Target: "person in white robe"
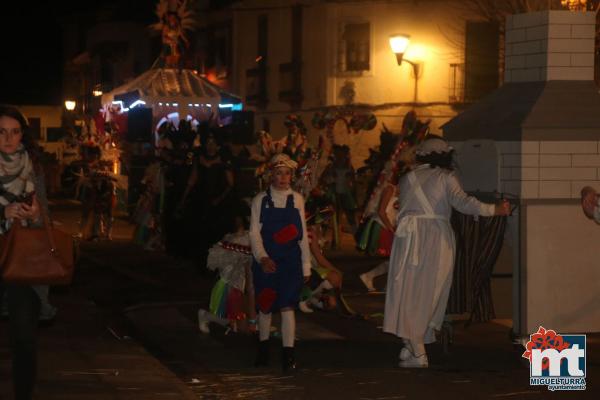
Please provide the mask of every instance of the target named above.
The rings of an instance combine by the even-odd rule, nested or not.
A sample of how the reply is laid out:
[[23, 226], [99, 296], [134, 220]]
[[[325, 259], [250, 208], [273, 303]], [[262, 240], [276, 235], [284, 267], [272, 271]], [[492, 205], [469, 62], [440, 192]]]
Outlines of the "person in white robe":
[[453, 149], [440, 136], [430, 135], [417, 147], [417, 163], [413, 170], [402, 176], [399, 183], [399, 202], [400, 206], [392, 249], [387, 286], [383, 330], [402, 338], [405, 345], [400, 354], [400, 367], [428, 367], [428, 361], [424, 344], [435, 343], [435, 331], [441, 330], [451, 286], [455, 256], [455, 238], [450, 222], [451, 213], [453, 208], [464, 214], [485, 216], [508, 215], [510, 211], [509, 202], [503, 201], [497, 205], [482, 203], [464, 192], [452, 168]]

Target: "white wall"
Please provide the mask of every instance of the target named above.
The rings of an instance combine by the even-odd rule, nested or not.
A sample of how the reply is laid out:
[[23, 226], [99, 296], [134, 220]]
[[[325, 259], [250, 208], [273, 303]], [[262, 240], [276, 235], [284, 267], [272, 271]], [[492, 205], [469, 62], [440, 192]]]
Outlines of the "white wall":
[[62, 125], [61, 116], [62, 118], [63, 106], [31, 105], [23, 105], [17, 107], [29, 118], [40, 118], [41, 134], [42, 141], [46, 139], [47, 128], [52, 127], [59, 127]]
[[600, 266], [596, 249], [600, 241], [600, 226], [585, 218], [577, 202], [558, 204], [529, 204], [525, 206], [526, 238], [523, 257], [524, 299], [522, 304], [525, 320], [525, 332], [535, 332], [540, 325], [561, 332], [600, 332], [600, 293], [598, 289], [600, 281]]
[[[320, 132], [309, 126], [316, 108], [344, 104], [338, 93], [347, 80], [354, 82], [356, 91], [355, 102], [375, 105], [412, 102], [415, 82], [410, 64], [398, 65], [389, 45], [389, 36], [396, 33], [410, 34], [413, 42], [404, 58], [423, 63], [418, 84], [418, 102], [438, 102], [442, 104], [416, 109], [420, 119], [431, 119], [432, 132], [440, 134], [439, 126], [457, 114], [447, 103], [449, 98], [450, 63], [461, 63], [464, 56], [464, 35], [465, 17], [452, 5], [453, 1], [413, 2], [336, 2], [306, 1], [303, 10], [303, 22], [302, 87], [304, 99], [300, 110], [292, 109], [289, 104], [278, 101], [279, 83], [279, 64], [291, 61], [291, 12], [289, 7], [297, 2], [286, 0], [250, 0], [234, 9], [233, 30], [234, 55], [233, 90], [244, 98], [246, 94], [246, 70], [256, 67], [257, 45], [257, 19], [260, 14], [268, 15], [269, 44], [268, 67], [268, 107], [264, 110], [256, 110], [255, 128], [261, 130], [264, 117], [270, 121], [271, 132], [275, 138], [285, 135], [283, 123], [286, 115], [293, 112], [301, 115], [309, 130], [309, 138], [314, 144]], [[367, 21], [371, 26], [371, 70], [359, 73], [340, 72], [338, 54], [344, 22]], [[350, 136], [336, 129], [336, 140], [352, 147], [354, 164], [357, 168], [368, 155], [368, 148], [379, 144], [379, 135], [383, 122], [390, 129], [399, 131], [403, 116], [412, 108], [404, 105], [375, 111], [379, 124], [374, 130]]]
[[579, 198], [581, 189], [585, 186], [591, 186], [600, 191], [600, 146], [598, 141], [525, 141], [523, 142], [496, 142], [501, 154], [500, 161], [501, 191], [516, 194], [525, 199], [558, 199]]

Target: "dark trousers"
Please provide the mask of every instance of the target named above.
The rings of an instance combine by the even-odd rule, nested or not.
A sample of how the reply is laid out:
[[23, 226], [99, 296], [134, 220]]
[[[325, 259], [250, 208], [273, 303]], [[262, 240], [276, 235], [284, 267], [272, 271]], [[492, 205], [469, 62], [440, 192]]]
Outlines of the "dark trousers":
[[40, 299], [30, 286], [12, 285], [6, 284], [5, 289], [7, 296], [7, 301], [9, 317], [9, 332], [12, 360], [13, 383], [16, 400], [31, 400], [36, 379], [37, 361], [36, 335], [40, 310]]

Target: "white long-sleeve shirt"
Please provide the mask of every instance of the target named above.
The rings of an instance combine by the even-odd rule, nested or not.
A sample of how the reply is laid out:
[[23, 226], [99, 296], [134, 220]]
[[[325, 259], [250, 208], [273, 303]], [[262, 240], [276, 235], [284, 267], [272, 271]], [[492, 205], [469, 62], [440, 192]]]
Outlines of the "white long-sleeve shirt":
[[[275, 208], [285, 208], [288, 196], [293, 193], [294, 199], [294, 207], [299, 210], [302, 226], [302, 238], [299, 242], [301, 252], [303, 275], [308, 277], [310, 274], [311, 266], [310, 251], [308, 239], [308, 234], [306, 226], [304, 200], [302, 195], [289, 189], [281, 191], [271, 187], [271, 195]], [[261, 234], [262, 224], [260, 222], [261, 208], [263, 199], [266, 195], [266, 192], [261, 192], [252, 200], [250, 228], [249, 232], [250, 242], [254, 258], [259, 262], [263, 257], [269, 257], [264, 247]]]

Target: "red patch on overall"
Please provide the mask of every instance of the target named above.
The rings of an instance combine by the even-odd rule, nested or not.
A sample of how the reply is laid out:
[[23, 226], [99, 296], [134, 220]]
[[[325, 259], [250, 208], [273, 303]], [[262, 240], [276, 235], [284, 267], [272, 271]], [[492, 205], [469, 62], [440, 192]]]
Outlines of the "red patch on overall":
[[260, 291], [257, 297], [258, 306], [261, 312], [266, 313], [270, 312], [271, 308], [277, 297], [277, 294], [275, 290], [271, 288], [265, 288]]
[[278, 244], [285, 244], [297, 238], [299, 232], [295, 224], [289, 224], [274, 234], [273, 235], [273, 240]]

